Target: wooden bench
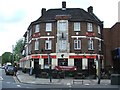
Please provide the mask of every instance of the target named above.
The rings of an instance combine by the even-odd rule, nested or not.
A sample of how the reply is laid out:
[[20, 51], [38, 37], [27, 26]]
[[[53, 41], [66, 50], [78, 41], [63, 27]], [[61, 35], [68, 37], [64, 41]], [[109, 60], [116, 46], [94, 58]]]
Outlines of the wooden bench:
[[75, 82], [81, 82], [83, 85], [83, 80], [73, 80], [73, 84], [75, 84]]

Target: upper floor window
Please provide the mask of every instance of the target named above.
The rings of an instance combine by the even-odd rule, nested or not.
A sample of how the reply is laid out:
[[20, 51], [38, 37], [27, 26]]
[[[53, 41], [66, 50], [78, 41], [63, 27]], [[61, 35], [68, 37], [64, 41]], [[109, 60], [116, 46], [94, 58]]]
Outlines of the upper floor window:
[[101, 34], [100, 27], [99, 25], [98, 28], [98, 34]]
[[74, 49], [77, 49], [75, 50], [80, 49], [81, 49], [81, 40], [77, 39], [75, 39], [74, 42]]
[[98, 44], [99, 51], [101, 51], [101, 41], [99, 39]]
[[80, 31], [80, 22], [75, 22], [74, 25], [74, 31]]
[[62, 52], [63, 51], [67, 49], [67, 45], [66, 40], [60, 40], [59, 43], [60, 41], [59, 48]]
[[46, 23], [46, 31], [52, 31], [52, 23]]
[[93, 40], [88, 40], [88, 50], [93, 50], [94, 49], [93, 44]]
[[87, 23], [87, 30], [88, 32], [92, 32], [93, 30], [92, 23]]
[[35, 33], [40, 31], [38, 30], [40, 29], [39, 26], [41, 25], [38, 24], [36, 25], [35, 26]]
[[28, 54], [28, 45], [25, 49], [25, 52], [27, 56]]
[[39, 40], [36, 40], [35, 43], [35, 50], [39, 50]]
[[61, 20], [59, 21], [57, 26], [59, 31], [62, 32], [66, 32], [66, 31], [68, 27], [68, 22], [65, 20]]
[[45, 50], [51, 50], [52, 45], [52, 41], [50, 40], [46, 40], [45, 43]]
[[29, 31], [29, 36], [33, 35], [32, 34], [32, 27]]
[[28, 49], [29, 47], [29, 54], [31, 54], [32, 48], [32, 44], [30, 42]]

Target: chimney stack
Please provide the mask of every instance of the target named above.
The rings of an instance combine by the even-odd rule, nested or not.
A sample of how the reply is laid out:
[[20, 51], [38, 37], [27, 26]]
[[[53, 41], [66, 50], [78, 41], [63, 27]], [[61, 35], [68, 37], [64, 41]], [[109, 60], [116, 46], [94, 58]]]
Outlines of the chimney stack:
[[66, 1], [62, 1], [62, 10], [66, 10]]
[[118, 3], [118, 22], [120, 22], [120, 0]]
[[44, 15], [45, 11], [46, 13], [46, 8], [42, 8], [41, 12], [41, 16]]
[[93, 13], [93, 7], [91, 5], [89, 8], [88, 6], [88, 11], [89, 13]]

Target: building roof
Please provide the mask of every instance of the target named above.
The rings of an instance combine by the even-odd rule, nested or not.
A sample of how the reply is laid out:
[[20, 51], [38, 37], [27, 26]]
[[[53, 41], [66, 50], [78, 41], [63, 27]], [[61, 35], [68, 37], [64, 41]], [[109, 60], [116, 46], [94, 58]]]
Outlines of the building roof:
[[103, 22], [99, 20], [97, 16], [92, 12], [88, 12], [80, 8], [65, 8], [65, 10], [62, 10], [62, 8], [57, 8], [59, 9], [48, 9], [46, 12], [46, 8], [44, 14], [39, 18], [35, 21], [34, 21], [29, 25], [41, 22], [47, 22], [56, 21], [56, 16], [58, 15], [62, 15], [60, 16], [64, 15], [65, 16], [66, 15], [70, 17], [69, 20], [70, 21], [82, 21], [93, 22], [101, 25]]
[[37, 21], [41, 20], [39, 21], [50, 20], [55, 20], [56, 15], [68, 15], [72, 18], [69, 20], [74, 21], [87, 21], [100, 22], [100, 21], [94, 14], [86, 12], [86, 11], [80, 8], [66, 8], [66, 10], [62, 10], [61, 8], [59, 9], [50, 9], [46, 11], [44, 15], [40, 17]]

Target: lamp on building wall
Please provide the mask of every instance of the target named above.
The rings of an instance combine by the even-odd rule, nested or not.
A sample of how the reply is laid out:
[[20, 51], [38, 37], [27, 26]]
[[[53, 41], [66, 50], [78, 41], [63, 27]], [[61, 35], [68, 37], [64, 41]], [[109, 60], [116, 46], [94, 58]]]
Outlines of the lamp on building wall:
[[63, 59], [64, 55], [64, 54], [62, 54], [61, 56]]

